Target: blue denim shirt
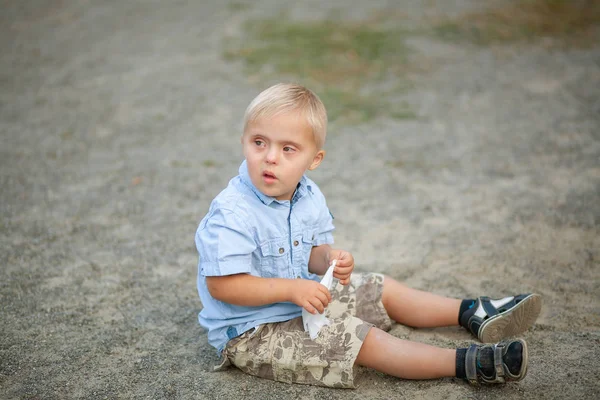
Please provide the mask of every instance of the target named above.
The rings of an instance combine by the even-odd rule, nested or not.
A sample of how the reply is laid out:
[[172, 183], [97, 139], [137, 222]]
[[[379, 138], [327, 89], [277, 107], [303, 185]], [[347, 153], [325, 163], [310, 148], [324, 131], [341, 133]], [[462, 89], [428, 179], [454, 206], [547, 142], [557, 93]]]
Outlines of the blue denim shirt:
[[197, 285], [203, 308], [199, 315], [199, 323], [208, 330], [208, 341], [220, 353], [230, 339], [264, 323], [285, 321], [300, 316], [302, 308], [290, 302], [284, 302], [252, 307], [233, 305], [214, 299], [206, 287], [206, 276], [220, 276], [243, 273], [261, 277], [298, 278], [317, 280], [320, 278], [308, 271], [308, 263], [312, 247], [333, 242], [333, 221], [322, 193], [313, 181], [303, 176], [291, 201], [280, 201], [263, 194], [251, 183], [245, 160], [239, 168], [239, 175], [232, 179], [227, 187], [212, 201], [208, 213], [201, 221], [195, 236], [195, 241], [199, 256]]

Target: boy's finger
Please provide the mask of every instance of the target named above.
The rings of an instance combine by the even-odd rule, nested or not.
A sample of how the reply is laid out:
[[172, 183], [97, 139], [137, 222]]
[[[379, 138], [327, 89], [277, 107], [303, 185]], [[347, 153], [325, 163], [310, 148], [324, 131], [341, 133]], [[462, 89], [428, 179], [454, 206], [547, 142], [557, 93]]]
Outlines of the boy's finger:
[[322, 291], [321, 292], [325, 294], [329, 302], [331, 302], [331, 298], [332, 299], [330, 291], [323, 285], [319, 285], [320, 287], [318, 288]]
[[354, 267], [350, 264], [346, 265], [336, 265], [334, 272], [339, 272], [347, 270], [352, 268]]
[[311, 305], [309, 301], [306, 301], [305, 306], [304, 304], [304, 309], [306, 309], [309, 313], [314, 314], [318, 313], [317, 312], [317, 310]]
[[317, 298], [323, 305], [325, 308], [329, 303], [329, 298], [326, 293], [322, 292], [317, 292], [316, 296]]
[[315, 299], [308, 300], [308, 301], [315, 311], [313, 314], [319, 313], [320, 315], [321, 313], [320, 307], [322, 307], [320, 301]]
[[343, 282], [349, 281], [349, 278], [351, 277], [347, 276], [346, 277], [338, 278], [340, 283], [344, 284]]
[[334, 276], [337, 278], [341, 277], [339, 276], [350, 275], [352, 272], [353, 268], [340, 268], [340, 269], [334, 272], [333, 275]]
[[344, 265], [347, 261], [348, 260], [344, 260], [340, 258], [338, 258], [334, 261], [336, 261], [336, 268], [341, 266], [345, 266]]
[[336, 267], [349, 267], [353, 265], [353, 260], [349, 258], [348, 259], [340, 260], [337, 262]]
[[318, 300], [316, 297], [309, 300], [310, 304], [315, 308], [318, 313], [323, 313], [324, 309], [324, 307], [322, 303], [319, 298]]

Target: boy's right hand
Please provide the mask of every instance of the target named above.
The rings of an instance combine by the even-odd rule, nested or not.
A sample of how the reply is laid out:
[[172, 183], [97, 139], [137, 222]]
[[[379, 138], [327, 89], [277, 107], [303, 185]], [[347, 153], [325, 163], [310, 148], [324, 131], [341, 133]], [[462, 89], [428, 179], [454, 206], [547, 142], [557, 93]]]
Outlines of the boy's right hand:
[[312, 314], [323, 313], [325, 308], [331, 300], [331, 295], [328, 289], [323, 285], [315, 281], [304, 279], [295, 279], [292, 289], [291, 298], [292, 302], [301, 307], [302, 307]]

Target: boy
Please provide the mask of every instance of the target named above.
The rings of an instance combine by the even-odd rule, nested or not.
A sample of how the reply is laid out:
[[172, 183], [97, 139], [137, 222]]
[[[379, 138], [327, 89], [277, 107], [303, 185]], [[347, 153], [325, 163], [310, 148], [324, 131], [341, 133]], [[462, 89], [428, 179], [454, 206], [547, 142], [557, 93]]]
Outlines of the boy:
[[[239, 173], [213, 201], [196, 234], [196, 245], [199, 252], [198, 289], [204, 307], [198, 320], [208, 331], [208, 340], [224, 358], [219, 370], [231, 364], [250, 374], [280, 381], [336, 387], [355, 387], [356, 364], [406, 379], [425, 379], [456, 376], [472, 382], [490, 383], [521, 380], [527, 372], [527, 348], [524, 340], [510, 340], [492, 345], [472, 345], [467, 349], [445, 349], [399, 339], [388, 334], [392, 321], [415, 327], [451, 326], [460, 324], [484, 342], [493, 342], [525, 331], [533, 324], [540, 312], [540, 295], [530, 294], [495, 300], [484, 297], [472, 300], [451, 299], [409, 288], [391, 278], [378, 274], [353, 274], [354, 258], [350, 252], [332, 248], [334, 225], [323, 195], [315, 183], [304, 175], [306, 171], [316, 169], [323, 161], [327, 119], [325, 107], [316, 95], [304, 87], [291, 84], [277, 84], [260, 93], [247, 108], [241, 141], [245, 160], [240, 166]], [[303, 308], [312, 314], [325, 312], [332, 324], [322, 328], [314, 341], [303, 328], [301, 313]], [[330, 293], [319, 281], [333, 260], [337, 260], [334, 275], [340, 282]]]

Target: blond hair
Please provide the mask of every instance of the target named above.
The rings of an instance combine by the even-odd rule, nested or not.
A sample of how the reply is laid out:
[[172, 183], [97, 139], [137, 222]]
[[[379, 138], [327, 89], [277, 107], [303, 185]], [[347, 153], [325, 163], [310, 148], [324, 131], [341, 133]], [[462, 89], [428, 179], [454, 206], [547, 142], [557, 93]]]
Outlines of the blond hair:
[[244, 118], [244, 132], [246, 132], [249, 124], [263, 117], [271, 117], [281, 112], [297, 111], [306, 118], [308, 123], [312, 129], [317, 148], [322, 148], [325, 142], [327, 126], [327, 113], [324, 105], [317, 95], [310, 90], [300, 85], [285, 83], [280, 83], [266, 89], [253, 99], [246, 110]]

